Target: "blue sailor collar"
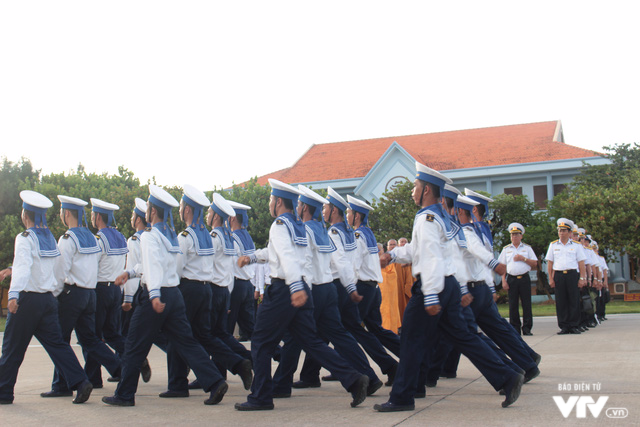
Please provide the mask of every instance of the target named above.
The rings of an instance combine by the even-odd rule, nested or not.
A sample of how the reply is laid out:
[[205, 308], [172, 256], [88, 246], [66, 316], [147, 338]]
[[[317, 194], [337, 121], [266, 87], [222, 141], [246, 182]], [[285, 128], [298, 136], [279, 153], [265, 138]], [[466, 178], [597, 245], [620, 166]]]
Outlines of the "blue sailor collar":
[[122, 234], [116, 229], [112, 227], [107, 227], [98, 231], [98, 235], [104, 243], [105, 249], [108, 256], [120, 255], [124, 255], [128, 253], [127, 241]]
[[287, 212], [282, 214], [276, 218], [275, 223], [281, 225], [286, 225], [293, 243], [300, 246], [307, 246], [308, 242], [307, 240], [306, 233], [305, 225], [291, 213]]
[[379, 251], [376, 239], [371, 229], [364, 224], [359, 227], [355, 231], [356, 237], [358, 234], [363, 236], [366, 240], [367, 247], [368, 251], [372, 254], [377, 254]]
[[38, 250], [38, 255], [43, 258], [50, 257], [56, 257], [60, 255], [60, 252], [55, 239], [49, 228], [46, 227], [42, 228], [33, 227], [26, 230], [22, 235], [28, 236], [35, 240]]
[[357, 245], [355, 241], [355, 234], [352, 228], [348, 226], [346, 222], [338, 222], [330, 227], [330, 231], [335, 234], [339, 235], [343, 244], [345, 251], [351, 251], [356, 249]]
[[223, 249], [224, 254], [228, 256], [232, 256], [236, 255], [235, 245], [234, 247], [233, 242], [230, 234], [228, 229], [224, 226], [220, 226], [214, 228], [211, 232], [211, 236], [215, 235], [222, 239], [224, 248]]
[[84, 227], [75, 227], [68, 229], [64, 236], [69, 236], [75, 243], [78, 250], [81, 254], [91, 254], [100, 253], [101, 251], [100, 247], [98, 246], [96, 237], [90, 232], [88, 228]]
[[194, 226], [190, 226], [185, 229], [185, 231], [193, 240], [195, 247], [196, 255], [201, 256], [210, 256], [214, 254], [213, 243], [210, 235], [208, 231], [204, 225], [197, 224]]
[[421, 215], [426, 215], [426, 219], [429, 221], [434, 221], [440, 224], [444, 230], [445, 236], [448, 240], [452, 240], [459, 230], [459, 225], [451, 223], [449, 216], [444, 210], [440, 202], [435, 204], [425, 207], [419, 210], [416, 215], [416, 218]]
[[243, 228], [232, 231], [234, 240], [238, 243], [242, 255], [250, 255], [254, 254], [256, 249], [255, 244], [247, 230]]
[[322, 222], [314, 220], [309, 220], [304, 223], [305, 226], [310, 235], [312, 236], [317, 247], [319, 252], [324, 253], [330, 253], [336, 251], [336, 246], [328, 235], [328, 233]]
[[466, 237], [464, 236], [464, 232], [462, 227], [454, 215], [450, 215], [449, 217], [452, 225], [452, 227], [458, 227], [458, 231], [455, 235], [455, 239], [458, 246], [462, 248], [466, 248], [467, 246]]
[[152, 228], [158, 231], [158, 232], [162, 237], [161, 239], [166, 248], [168, 252], [173, 253], [182, 253], [180, 249], [178, 241], [174, 231], [170, 228], [169, 228], [165, 222], [159, 222], [154, 224]]

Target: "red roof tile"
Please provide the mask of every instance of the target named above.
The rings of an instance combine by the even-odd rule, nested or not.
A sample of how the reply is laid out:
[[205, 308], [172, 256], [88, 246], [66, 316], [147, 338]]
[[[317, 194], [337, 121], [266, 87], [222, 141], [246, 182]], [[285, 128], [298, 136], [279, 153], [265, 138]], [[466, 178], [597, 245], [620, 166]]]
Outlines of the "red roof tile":
[[[299, 183], [364, 177], [394, 141], [396, 142], [418, 161], [437, 170], [448, 170], [580, 158], [598, 156], [593, 151], [565, 144], [562, 140], [561, 125], [559, 121], [545, 122], [433, 133], [425, 134], [313, 145], [292, 167], [280, 170], [258, 178], [258, 184], [267, 184], [267, 178], [273, 178], [290, 183]], [[561, 141], [554, 141], [557, 132]]]

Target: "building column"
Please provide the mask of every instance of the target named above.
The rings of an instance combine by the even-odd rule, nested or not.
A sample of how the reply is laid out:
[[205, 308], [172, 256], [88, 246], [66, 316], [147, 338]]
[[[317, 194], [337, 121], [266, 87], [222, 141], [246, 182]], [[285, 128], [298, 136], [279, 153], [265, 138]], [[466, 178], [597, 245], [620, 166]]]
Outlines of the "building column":
[[554, 196], [553, 185], [552, 175], [549, 173], [546, 178], [547, 178], [547, 197], [549, 201], [553, 199]]
[[486, 184], [486, 191], [490, 194], [488, 195], [493, 195], [492, 188], [492, 181], [489, 179], [487, 179]]

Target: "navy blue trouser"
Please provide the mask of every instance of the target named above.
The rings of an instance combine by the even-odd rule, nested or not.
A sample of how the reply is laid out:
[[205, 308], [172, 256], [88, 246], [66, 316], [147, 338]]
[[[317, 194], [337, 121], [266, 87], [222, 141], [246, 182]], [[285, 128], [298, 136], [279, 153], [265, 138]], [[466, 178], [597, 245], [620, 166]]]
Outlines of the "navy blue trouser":
[[526, 371], [537, 366], [526, 349], [522, 346], [521, 341], [520, 334], [516, 332], [514, 328], [506, 324], [501, 316], [493, 299], [493, 295], [489, 287], [485, 284], [477, 284], [474, 286], [469, 285], [469, 292], [473, 296], [473, 300], [470, 305], [477, 323], [485, 334], [517, 364], [522, 369]]
[[251, 338], [255, 324], [255, 299], [254, 297], [255, 289], [251, 281], [235, 278], [233, 290], [230, 296], [230, 304], [228, 317], [227, 321], [228, 325], [228, 332], [233, 335], [236, 324], [237, 323], [240, 329], [242, 335], [246, 336], [246, 338]]
[[579, 273], [575, 270], [564, 270], [567, 272], [559, 271], [554, 271], [555, 292], [556, 302], [556, 309], [558, 325], [561, 329], [569, 329], [578, 327], [580, 320], [581, 303], [580, 296], [580, 292], [578, 287], [579, 277]]
[[[96, 294], [94, 290], [65, 284], [62, 292], [58, 297], [58, 310], [59, 320], [62, 336], [65, 342], [70, 343], [72, 332], [75, 328], [77, 338], [85, 354], [90, 355], [98, 363], [104, 366], [112, 376], [116, 377], [120, 375], [121, 362], [119, 357], [112, 352], [96, 333], [95, 326]], [[67, 382], [60, 371], [55, 368], [52, 390], [61, 391], [68, 391]]]
[[[226, 369], [234, 372], [234, 367], [244, 359], [227, 346], [220, 338], [213, 336], [210, 325], [211, 319], [211, 286], [207, 283], [185, 279], [182, 279], [178, 288], [182, 294], [185, 306], [186, 318], [190, 325], [194, 337], [212, 357], [219, 370]], [[188, 379], [189, 367], [174, 344], [169, 343], [167, 348], [168, 378], [168, 389], [172, 391], [188, 391]]]
[[18, 304], [18, 309], [15, 314], [9, 313], [7, 317], [0, 360], [0, 399], [13, 401], [14, 388], [17, 378], [19, 368], [23, 362], [26, 351], [33, 336], [41, 343], [56, 367], [62, 373], [67, 382], [66, 389], [75, 390], [87, 377], [74, 352], [68, 343], [63, 340], [58, 319], [58, 303], [51, 293], [23, 292], [19, 293]]
[[[112, 283], [107, 284], [98, 284], [95, 289], [96, 297], [96, 311], [95, 315], [96, 323], [96, 335], [107, 343], [121, 357], [124, 351], [125, 341], [121, 333], [122, 301], [122, 291], [120, 287]], [[85, 367], [86, 373], [93, 385], [102, 385], [101, 365], [87, 353], [83, 351], [86, 362]]]
[[300, 308], [292, 307], [289, 287], [281, 279], [273, 278], [271, 284], [266, 287], [263, 301], [257, 314], [256, 326], [252, 340], [252, 352], [254, 372], [254, 379], [251, 389], [251, 393], [248, 397], [248, 402], [255, 405], [267, 405], [272, 404], [273, 384], [271, 374], [271, 360], [276, 348], [287, 331], [292, 337], [298, 341], [304, 350], [339, 379], [344, 388], [348, 390], [358, 379], [361, 375], [348, 364], [337, 352], [332, 349], [318, 336], [313, 315], [313, 298], [307, 284], [304, 288], [308, 296], [307, 302]]
[[382, 327], [382, 319], [380, 309], [382, 299], [380, 289], [376, 282], [368, 282], [358, 281], [357, 285], [358, 293], [363, 296], [363, 300], [358, 305], [361, 318], [368, 331], [374, 335], [382, 345], [394, 354], [399, 357], [400, 347], [400, 339], [398, 335], [391, 331]]
[[[141, 294], [144, 288], [139, 287], [133, 297], [132, 308], [128, 311], [122, 311], [122, 316], [121, 320], [122, 326], [122, 335], [125, 340], [126, 345], [126, 338], [128, 334], [130, 320], [132, 316], [135, 311], [136, 307], [140, 305], [139, 300]], [[160, 332], [154, 342], [156, 346], [166, 353], [167, 351], [168, 341], [164, 335]]]
[[[518, 276], [507, 275], [506, 278], [509, 288], [508, 292], [509, 300], [509, 321], [518, 334], [531, 332], [533, 324], [531, 292], [531, 282], [529, 273]], [[521, 324], [519, 312], [519, 302], [522, 301], [523, 315]]]
[[161, 330], [169, 342], [178, 352], [195, 374], [202, 388], [207, 392], [218, 385], [223, 379], [218, 370], [203, 347], [199, 344], [193, 336], [191, 328], [186, 316], [186, 310], [181, 291], [176, 287], [162, 287], [160, 300], [166, 305], [162, 313], [156, 313], [145, 289], [140, 296], [140, 304], [136, 309], [132, 316], [126, 341], [121, 380], [114, 395], [129, 402], [134, 400], [138, 384], [141, 366], [148, 354], [153, 343]]
[[[341, 356], [357, 371], [369, 377], [371, 384], [381, 381], [370, 366], [366, 356], [354, 338], [346, 330], [342, 324], [337, 304], [337, 292], [332, 283], [319, 285], [313, 285], [312, 290], [314, 310], [313, 315], [319, 335], [323, 340], [331, 342], [337, 353]], [[274, 385], [274, 392], [281, 393], [291, 393], [291, 387], [302, 347], [290, 334], [286, 334], [280, 362], [273, 379]], [[310, 372], [303, 370], [300, 376], [301, 380], [317, 384], [320, 381], [318, 371], [314, 369]]]
[[403, 321], [403, 330], [401, 336], [401, 354], [398, 369], [390, 396], [390, 402], [400, 405], [410, 405], [414, 403], [414, 398], [417, 388], [418, 377], [417, 373], [427, 352], [432, 352], [435, 339], [438, 330], [476, 366], [497, 392], [517, 373], [504, 364], [496, 354], [482, 340], [478, 335], [470, 332], [466, 321], [463, 316], [460, 303], [461, 294], [458, 282], [453, 276], [446, 276], [444, 288], [439, 294], [441, 310], [436, 316], [430, 316], [425, 309], [420, 279], [415, 282], [412, 289], [412, 296], [405, 310]]
[[212, 296], [211, 313], [211, 328], [213, 336], [217, 337], [232, 350], [245, 359], [251, 360], [251, 352], [228, 332], [227, 321], [230, 302], [230, 294], [227, 287], [221, 287], [211, 283]]

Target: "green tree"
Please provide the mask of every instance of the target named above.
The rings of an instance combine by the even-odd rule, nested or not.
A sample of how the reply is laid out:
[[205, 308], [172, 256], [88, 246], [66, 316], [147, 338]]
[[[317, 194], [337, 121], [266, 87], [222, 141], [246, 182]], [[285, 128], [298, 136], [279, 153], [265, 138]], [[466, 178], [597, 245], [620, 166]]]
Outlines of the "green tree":
[[248, 230], [254, 241], [257, 248], [267, 247], [269, 230], [273, 220], [269, 211], [269, 201], [271, 190], [269, 185], [262, 186], [257, 183], [257, 177], [255, 177], [241, 185], [233, 184], [232, 188], [228, 190], [214, 190], [214, 192], [219, 192], [227, 199], [250, 206], [252, 209], [248, 211]]
[[373, 210], [369, 216], [369, 223], [378, 242], [385, 244], [388, 240], [403, 237], [411, 238], [412, 229], [415, 216], [419, 209], [413, 200], [411, 195], [413, 187], [413, 182], [408, 181], [399, 184], [392, 189], [385, 191], [380, 199], [376, 200], [372, 203]]

